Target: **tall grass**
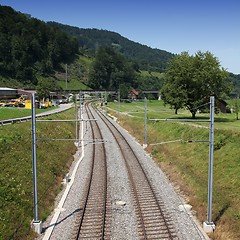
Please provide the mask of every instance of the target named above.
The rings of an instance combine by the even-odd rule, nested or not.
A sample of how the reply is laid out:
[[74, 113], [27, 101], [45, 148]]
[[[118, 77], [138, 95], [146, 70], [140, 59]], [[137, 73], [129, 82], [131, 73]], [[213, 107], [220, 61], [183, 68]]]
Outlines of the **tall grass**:
[[[173, 111], [157, 102], [148, 102], [147, 142], [148, 144], [147, 152], [148, 150], [161, 167], [185, 196], [187, 201], [192, 205], [201, 223], [207, 219], [207, 199], [208, 177], [208, 168], [209, 148], [208, 143], [180, 143], [178, 142], [151, 146], [152, 143], [158, 143], [181, 139], [186, 140], [209, 140], [209, 133], [208, 124], [191, 124], [176, 122], [159, 121], [159, 122], [150, 121], [149, 118], [160, 118], [173, 117]], [[216, 231], [211, 235], [212, 239], [240, 239], [240, 159], [239, 155], [240, 137], [240, 122], [236, 121], [232, 115], [224, 115], [220, 114], [216, 116], [216, 122], [214, 152], [214, 167], [213, 190], [213, 220], [216, 225]], [[121, 104], [121, 110], [131, 114], [131, 118], [127, 114], [121, 115], [121, 124], [126, 128], [143, 144], [143, 111], [136, 113], [136, 109], [143, 107], [143, 103], [129, 104]], [[180, 118], [191, 116], [185, 111], [181, 111]], [[198, 116], [199, 117], [208, 118], [208, 115]], [[233, 132], [232, 128], [232, 124], [236, 125]], [[117, 109], [113, 104], [108, 105]], [[112, 114], [117, 114], [113, 111]]]
[[[22, 123], [3, 126], [0, 127], [0, 182], [0, 239], [33, 239], [33, 234], [30, 229], [30, 224], [33, 217], [33, 185], [32, 180], [31, 135], [31, 121]], [[43, 141], [37, 140], [37, 163], [38, 185], [39, 211], [39, 219], [44, 220], [53, 208], [54, 198], [61, 188], [61, 180], [66, 173], [73, 159], [73, 155], [76, 149], [72, 141]], [[73, 123], [45, 123], [37, 122], [37, 138], [74, 138], [75, 126]], [[51, 119], [68, 119], [74, 117], [74, 110], [72, 109], [57, 115], [51, 116]]]

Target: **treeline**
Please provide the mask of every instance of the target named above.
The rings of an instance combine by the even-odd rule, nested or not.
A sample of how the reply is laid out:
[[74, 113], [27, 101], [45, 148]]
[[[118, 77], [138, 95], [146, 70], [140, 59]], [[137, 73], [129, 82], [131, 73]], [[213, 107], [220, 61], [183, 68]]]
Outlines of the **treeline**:
[[235, 91], [239, 94], [240, 92], [240, 74], [237, 75], [232, 73], [229, 73], [229, 77], [228, 77], [227, 81], [233, 84], [233, 87]]
[[[167, 70], [168, 63], [177, 56], [168, 52], [157, 49], [153, 49], [144, 45], [131, 41], [117, 33], [105, 30], [91, 29], [83, 29], [53, 22], [46, 23], [37, 19], [33, 18], [29, 15], [17, 12], [10, 7], [0, 5], [0, 80], [1, 86], [13, 87], [14, 86], [38, 86], [38, 79], [45, 79], [40, 81], [45, 81], [47, 86], [51, 86], [52, 89], [57, 89], [64, 88], [63, 83], [59, 88], [58, 84], [63, 80], [55, 76], [66, 74], [64, 69], [60, 68], [66, 63], [68, 64], [68, 82], [72, 79], [79, 79], [85, 84], [93, 89], [110, 89], [115, 90], [119, 88], [123, 88], [127, 89], [134, 88], [141, 90], [160, 90], [164, 82], [164, 74]], [[227, 81], [234, 83], [234, 90], [240, 89], [240, 75], [230, 74]], [[85, 57], [85, 60], [81, 61], [81, 57]], [[10, 79], [7, 83], [6, 79]]]
[[114, 90], [116, 91], [120, 89], [122, 98], [127, 98], [128, 94], [131, 89], [146, 90], [160, 90], [161, 86], [162, 86], [164, 81], [162, 77], [158, 77], [154, 76], [149, 72], [147, 72], [143, 75], [139, 68], [137, 64], [127, 60], [123, 55], [117, 52], [113, 49], [109, 47], [104, 47], [106, 48], [101, 48], [97, 51], [96, 56], [93, 61], [90, 69], [88, 85], [93, 89], [104, 90]]
[[101, 47], [111, 47], [118, 52], [123, 54], [124, 56], [132, 61], [134, 61], [139, 65], [140, 69], [150, 71], [165, 72], [167, 64], [171, 58], [175, 56], [175, 55], [166, 51], [158, 49], [153, 49], [147, 46], [137, 43], [126, 38], [117, 33], [105, 30], [91, 29], [86, 29], [64, 25], [59, 23], [53, 22], [48, 22], [48, 25], [58, 27], [68, 34], [77, 38], [79, 43], [79, 46], [84, 49], [91, 49], [95, 52], [97, 50]]
[[28, 15], [17, 12], [10, 7], [0, 5], [0, 70], [1, 76], [9, 77], [23, 82], [30, 79], [33, 84], [36, 84], [36, 75], [38, 74], [42, 75], [51, 73], [55, 69], [59, 68], [61, 63], [65, 63], [71, 60], [76, 53], [78, 53], [78, 42], [76, 38], [70, 37], [65, 33], [56, 28], [50, 26], [43, 22]]

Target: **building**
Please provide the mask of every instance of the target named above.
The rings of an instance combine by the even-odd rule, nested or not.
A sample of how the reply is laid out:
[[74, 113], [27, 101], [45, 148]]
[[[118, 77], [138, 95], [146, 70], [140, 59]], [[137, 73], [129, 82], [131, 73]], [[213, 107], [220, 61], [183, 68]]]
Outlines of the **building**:
[[131, 89], [131, 93], [130, 91], [128, 98], [132, 100], [136, 100], [138, 97], [140, 93], [139, 91], [133, 89], [132, 91]]
[[7, 99], [13, 99], [18, 97], [18, 93], [17, 89], [15, 89], [4, 87], [0, 87], [0, 99], [4, 100]]

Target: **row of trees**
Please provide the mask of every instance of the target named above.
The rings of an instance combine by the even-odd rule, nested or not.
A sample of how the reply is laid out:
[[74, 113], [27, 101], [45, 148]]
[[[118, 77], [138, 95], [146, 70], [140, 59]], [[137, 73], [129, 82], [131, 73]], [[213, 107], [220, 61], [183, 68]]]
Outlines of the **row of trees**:
[[92, 67], [90, 71], [89, 84], [93, 89], [108, 90], [116, 90], [120, 89], [122, 93], [128, 93], [131, 88], [136, 88], [139, 90], [161, 90], [162, 99], [174, 109], [176, 114], [180, 108], [187, 108], [191, 113], [193, 118], [195, 118], [197, 111], [208, 104], [210, 96], [214, 96], [218, 100], [224, 99], [230, 94], [232, 85], [227, 81], [229, 73], [225, 69], [221, 68], [220, 62], [218, 60], [212, 53], [199, 51], [194, 55], [184, 52], [172, 59], [169, 63], [164, 79], [165, 83], [163, 83], [163, 78], [159, 78], [151, 76], [146, 80], [140, 73], [138, 66], [128, 61], [119, 53], [118, 53], [111, 48], [102, 48], [97, 51], [96, 57], [92, 64]]
[[[163, 83], [162, 78], [159, 78], [150, 74], [142, 76], [139, 65], [135, 62], [130, 61], [121, 54], [117, 52], [112, 48], [106, 47], [108, 48], [100, 48], [97, 52], [95, 57], [91, 65], [88, 84], [91, 88], [101, 90], [116, 90], [120, 89], [122, 93], [128, 93], [130, 89], [134, 88], [140, 90], [160, 90]], [[123, 98], [127, 96], [127, 94], [124, 94]]]
[[49, 73], [60, 66], [60, 63], [70, 61], [75, 54], [78, 53], [78, 41], [74, 38], [68, 36], [63, 32], [55, 28], [49, 26], [45, 23], [39, 20], [32, 18], [28, 15], [14, 11], [12, 8], [4, 6], [0, 6], [0, 69], [1, 75], [18, 79], [21, 81], [28, 80], [34, 80], [37, 73], [38, 74], [44, 74]]

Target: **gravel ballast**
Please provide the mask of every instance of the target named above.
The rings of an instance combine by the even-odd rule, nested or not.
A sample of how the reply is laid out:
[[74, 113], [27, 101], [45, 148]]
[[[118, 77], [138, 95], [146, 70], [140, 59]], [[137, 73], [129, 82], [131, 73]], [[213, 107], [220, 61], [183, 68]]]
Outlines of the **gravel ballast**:
[[[107, 156], [107, 163], [109, 198], [111, 206], [111, 239], [118, 240], [122, 239], [133, 240], [138, 239], [136, 221], [136, 217], [134, 213], [132, 197], [125, 165], [120, 151], [112, 135], [96, 114], [95, 114], [101, 129], [104, 139]], [[80, 146], [76, 152], [74, 161], [69, 172], [70, 181], [64, 184], [64, 188], [56, 200], [56, 209], [64, 194], [67, 196], [61, 209], [54, 210], [60, 212], [59, 216], [50, 235], [46, 234], [51, 229], [51, 220], [55, 212], [43, 223], [43, 233], [37, 239], [45, 239], [62, 240], [71, 239], [75, 221], [76, 214], [79, 210], [79, 204], [83, 190], [85, 180], [89, 171], [89, 159], [92, 147], [89, 122], [83, 122], [83, 127], [82, 132], [84, 141], [83, 142], [84, 147]], [[111, 120], [121, 131], [138, 156], [152, 183], [159, 199], [163, 202], [170, 213], [179, 239], [193, 240], [208, 239], [192, 214], [191, 206], [185, 205], [184, 201], [176, 192], [174, 188], [165, 175], [153, 160], [150, 155], [146, 153], [141, 145], [125, 130], [121, 128], [118, 124]], [[72, 184], [68, 193], [66, 194], [67, 185]], [[76, 170], [75, 178], [72, 177], [75, 170]], [[83, 113], [83, 118], [86, 119], [85, 113]]]

